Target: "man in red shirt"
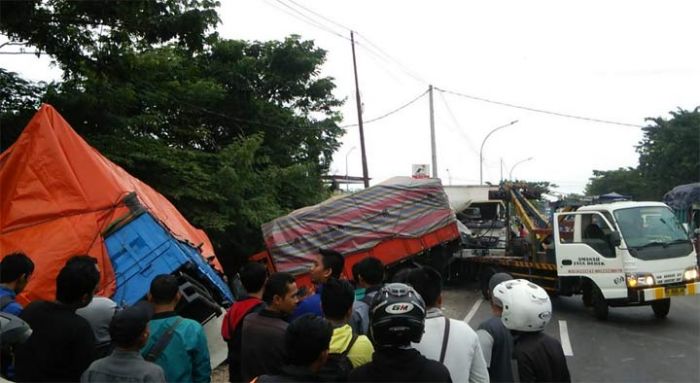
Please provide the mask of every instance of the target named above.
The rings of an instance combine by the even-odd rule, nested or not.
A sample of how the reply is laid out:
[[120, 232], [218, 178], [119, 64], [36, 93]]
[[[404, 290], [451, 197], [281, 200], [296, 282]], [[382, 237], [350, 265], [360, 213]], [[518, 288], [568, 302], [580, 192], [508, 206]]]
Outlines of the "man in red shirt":
[[243, 378], [241, 374], [241, 353], [242, 327], [243, 319], [249, 314], [261, 311], [264, 306], [262, 298], [265, 283], [267, 279], [267, 272], [265, 266], [256, 262], [251, 262], [242, 266], [239, 271], [239, 275], [241, 282], [247, 293], [247, 295], [233, 304], [225, 315], [222, 325], [222, 335], [228, 346], [229, 379], [231, 383], [238, 382], [243, 382]]

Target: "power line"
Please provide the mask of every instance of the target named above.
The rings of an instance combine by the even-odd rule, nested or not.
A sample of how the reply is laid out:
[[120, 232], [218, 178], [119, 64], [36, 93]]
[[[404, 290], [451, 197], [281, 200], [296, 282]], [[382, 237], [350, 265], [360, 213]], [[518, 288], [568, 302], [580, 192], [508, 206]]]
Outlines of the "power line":
[[26, 54], [36, 55], [42, 53], [39, 51], [17, 51], [13, 52], [0, 52], [0, 55], [28, 55]]
[[[355, 44], [366, 50], [369, 53], [386, 62], [393, 64], [410, 77], [424, 84], [428, 84], [428, 82], [398, 60], [387, 53], [381, 48], [364, 36], [355, 31], [356, 34], [361, 37], [368, 45], [362, 44], [356, 41]], [[323, 25], [320, 21], [314, 19], [300, 10], [280, 0], [274, 0], [283, 5], [297, 14], [302, 16], [306, 20], [301, 20], [347, 40], [348, 38], [337, 33], [337, 31], [332, 31], [327, 25]], [[334, 25], [340, 28], [352, 32], [352, 28], [337, 22], [305, 6], [300, 4], [293, 0], [286, 0], [290, 3], [295, 5], [301, 9]]]
[[[402, 70], [405, 74], [421, 83], [428, 84], [429, 82], [395, 58], [387, 53], [384, 49], [380, 48], [377, 44], [374, 43], [365, 36], [361, 34], [356, 32], [358, 36], [359, 36], [366, 42], [375, 50], [378, 52], [379, 56], [384, 56], [383, 60], [388, 60], [392, 62]], [[358, 44], [371, 53], [376, 54], [369, 47]]]
[[[384, 114], [374, 118], [364, 121], [364, 124], [368, 124], [388, 117], [404, 109], [417, 101], [423, 97], [429, 92], [426, 90], [408, 102]], [[358, 126], [358, 124], [350, 124], [346, 125], [339, 126], [342, 128], [350, 127], [354, 126]]]
[[561, 117], [582, 120], [592, 122], [639, 128], [645, 128], [642, 125], [620, 122], [589, 117], [569, 114], [551, 111], [525, 106], [508, 103], [484, 98], [465, 94], [460, 92], [442, 89], [436, 87], [435, 89], [442, 92], [469, 99], [493, 104], [513, 108], [539, 113]]
[[[375, 54], [369, 54], [365, 56], [370, 60], [388, 76], [390, 77], [398, 83], [404, 86], [406, 83], [399, 77], [401, 74], [396, 72], [393, 68], [388, 65], [385, 60], [381, 60], [381, 58]], [[359, 44], [356, 40], [355, 42], [357, 45], [364, 49], [365, 47]]]
[[317, 21], [293, 7], [288, 4], [283, 2], [280, 0], [273, 0], [289, 10], [286, 10], [274, 5], [271, 1], [266, 0], [267, 4], [307, 24], [317, 28], [331, 34], [349, 41], [349, 38], [341, 34], [329, 27]]
[[[455, 91], [447, 90], [436, 87], [434, 88], [442, 93], [447, 93], [474, 100], [493, 104], [532, 112], [546, 114], [559, 117], [575, 119], [592, 122], [631, 127], [639, 128], [643, 128], [643, 125], [634, 124], [570, 114], [552, 111], [526, 106], [513, 104], [471, 95]], [[386, 62], [389, 62], [398, 67], [403, 72], [413, 79], [427, 85], [427, 81], [385, 51], [362, 34], [357, 33], [368, 45], [362, 44], [356, 41], [356, 44], [364, 49], [369, 53]], [[303, 21], [349, 41], [349, 39], [310, 17], [294, 7], [280, 0], [274, 0], [278, 3], [281, 4], [304, 18]], [[292, 0], [287, 0], [291, 3], [308, 12], [341, 28], [351, 30], [346, 26], [339, 23]], [[356, 126], [354, 124], [346, 126]], [[375, 121], [374, 119], [367, 122]]]
[[306, 7], [292, 0], [288, 0], [288, 1], [305, 10], [341, 28], [349, 31], [352, 29], [331, 19], [326, 17], [325, 16]]
[[442, 92], [439, 92], [440, 97], [447, 111], [449, 116], [454, 124], [458, 133], [467, 141], [469, 147], [473, 153], [479, 156], [479, 152], [474, 145], [470, 137], [469, 138], [460, 126], [444, 95]]

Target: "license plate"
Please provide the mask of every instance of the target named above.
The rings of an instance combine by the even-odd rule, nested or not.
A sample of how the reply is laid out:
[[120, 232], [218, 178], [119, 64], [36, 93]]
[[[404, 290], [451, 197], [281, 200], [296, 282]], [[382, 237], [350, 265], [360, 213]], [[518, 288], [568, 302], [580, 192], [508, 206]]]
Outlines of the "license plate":
[[679, 287], [667, 288], [665, 290], [666, 295], [669, 296], [681, 296], [686, 295], [686, 288], [684, 285], [683, 287]]

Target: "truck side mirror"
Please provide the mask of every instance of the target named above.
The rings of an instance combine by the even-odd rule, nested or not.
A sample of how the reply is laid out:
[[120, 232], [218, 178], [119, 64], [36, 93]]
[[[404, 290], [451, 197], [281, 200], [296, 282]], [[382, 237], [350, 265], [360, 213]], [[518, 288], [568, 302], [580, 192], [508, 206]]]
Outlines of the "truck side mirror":
[[614, 231], [609, 234], [609, 241], [612, 246], [617, 247], [621, 245], [621, 240], [620, 233], [616, 231]]
[[682, 225], [684, 229], [687, 233], [690, 233], [689, 224], [687, 223], [683, 223]]

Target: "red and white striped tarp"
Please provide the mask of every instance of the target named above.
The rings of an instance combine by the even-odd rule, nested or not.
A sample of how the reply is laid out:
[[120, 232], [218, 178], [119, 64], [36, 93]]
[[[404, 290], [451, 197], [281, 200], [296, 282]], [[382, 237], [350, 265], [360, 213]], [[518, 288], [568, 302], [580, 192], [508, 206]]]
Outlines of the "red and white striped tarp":
[[300, 209], [261, 226], [267, 248], [278, 270], [297, 274], [307, 271], [313, 257], [320, 248], [336, 250], [346, 256], [357, 252], [369, 250], [386, 239], [409, 238], [414, 239], [448, 225], [456, 223], [454, 212], [450, 208], [447, 197], [439, 179], [415, 179], [407, 177], [396, 177], [364, 190], [345, 196], [332, 198], [317, 205]]

